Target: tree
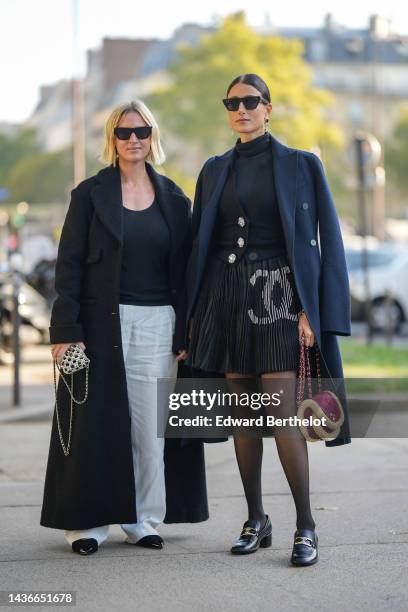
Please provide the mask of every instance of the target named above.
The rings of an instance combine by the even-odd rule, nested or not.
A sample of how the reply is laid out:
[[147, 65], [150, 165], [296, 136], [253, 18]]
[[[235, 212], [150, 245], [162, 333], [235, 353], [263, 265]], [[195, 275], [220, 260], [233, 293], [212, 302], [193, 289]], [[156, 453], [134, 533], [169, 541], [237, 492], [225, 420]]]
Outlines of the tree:
[[182, 141], [187, 141], [194, 145], [199, 144], [204, 155], [214, 154], [232, 146], [232, 139], [221, 100], [226, 95], [226, 88], [235, 76], [242, 73], [257, 73], [267, 82], [270, 88], [273, 107], [270, 123], [271, 132], [292, 146], [311, 150], [313, 146], [338, 146], [342, 140], [338, 128], [324, 120], [324, 112], [331, 101], [330, 93], [313, 87], [310, 71], [302, 58], [303, 47], [301, 41], [284, 39], [277, 36], [264, 36], [257, 33], [246, 24], [244, 12], [240, 12], [226, 18], [216, 32], [203, 37], [197, 46], [180, 48], [179, 58], [169, 67], [170, 85], [154, 93], [148, 101], [163, 119], [162, 124]]
[[[73, 156], [71, 147], [55, 152], [39, 152], [35, 155], [31, 154], [23, 157], [17, 161], [7, 177], [5, 184], [10, 191], [9, 200], [13, 202], [24, 201], [31, 203], [45, 203], [66, 202], [69, 197], [69, 192], [73, 187]], [[94, 174], [100, 170], [103, 165], [93, 156], [87, 154], [87, 176]]]
[[40, 147], [38, 143], [35, 130], [31, 129], [23, 129], [12, 135], [0, 133], [0, 148], [1, 152], [0, 165], [0, 186], [4, 187], [8, 187], [7, 182], [8, 177], [14, 166], [22, 159], [35, 155], [40, 152]]
[[395, 187], [400, 194], [408, 195], [408, 175], [407, 171], [408, 163], [408, 106], [402, 110], [391, 135], [386, 144], [385, 149], [385, 156], [386, 169], [390, 176]]
[[16, 202], [23, 200], [32, 203], [40, 203], [63, 202], [67, 199], [67, 193], [71, 185], [73, 173], [72, 150], [68, 149], [63, 151], [48, 153], [40, 153], [35, 156], [23, 157], [16, 165], [10, 174], [7, 181], [10, 192], [10, 200]]

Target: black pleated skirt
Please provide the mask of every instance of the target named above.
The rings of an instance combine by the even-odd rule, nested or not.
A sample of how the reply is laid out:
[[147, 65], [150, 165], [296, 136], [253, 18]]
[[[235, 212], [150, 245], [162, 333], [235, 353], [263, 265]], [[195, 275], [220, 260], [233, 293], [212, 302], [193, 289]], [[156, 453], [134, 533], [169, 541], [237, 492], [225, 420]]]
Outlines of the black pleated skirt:
[[253, 262], [242, 259], [236, 264], [230, 264], [214, 256], [210, 259], [194, 313], [191, 340], [186, 363], [194, 368], [210, 372], [247, 374], [258, 375], [263, 373], [294, 370], [298, 371], [300, 350], [298, 328], [298, 318], [301, 306], [287, 256], [283, 255], [272, 258]]

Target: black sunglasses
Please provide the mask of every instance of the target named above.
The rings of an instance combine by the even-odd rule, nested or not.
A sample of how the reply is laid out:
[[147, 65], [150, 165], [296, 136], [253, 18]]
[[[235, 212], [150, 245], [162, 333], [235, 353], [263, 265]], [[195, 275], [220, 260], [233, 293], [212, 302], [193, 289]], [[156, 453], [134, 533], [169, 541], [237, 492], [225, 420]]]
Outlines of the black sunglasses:
[[120, 140], [129, 140], [133, 132], [139, 140], [147, 139], [151, 134], [152, 130], [152, 126], [142, 126], [140, 127], [136, 127], [132, 128], [126, 127], [115, 127], [114, 132], [115, 136]]
[[222, 100], [224, 105], [228, 111], [237, 111], [239, 108], [241, 102], [242, 102], [246, 110], [254, 110], [258, 105], [261, 101], [264, 104], [268, 104], [267, 100], [260, 96], [253, 96], [249, 95], [244, 97], [236, 97], [226, 98]]

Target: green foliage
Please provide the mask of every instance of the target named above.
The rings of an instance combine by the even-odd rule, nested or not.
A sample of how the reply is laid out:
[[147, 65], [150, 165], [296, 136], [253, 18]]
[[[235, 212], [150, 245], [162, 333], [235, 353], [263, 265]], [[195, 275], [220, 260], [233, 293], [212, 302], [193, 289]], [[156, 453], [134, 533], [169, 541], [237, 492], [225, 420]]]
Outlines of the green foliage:
[[339, 342], [343, 360], [345, 375], [351, 377], [381, 377], [385, 378], [392, 377], [408, 377], [408, 349], [404, 347], [375, 344], [367, 346], [362, 340], [355, 340], [348, 338], [340, 338]]
[[175, 153], [167, 156], [167, 160], [161, 168], [157, 170], [167, 176], [172, 180], [184, 191], [185, 195], [192, 200], [194, 197], [196, 182], [195, 178], [183, 172], [180, 168], [178, 157]]
[[40, 152], [40, 148], [37, 142], [35, 130], [30, 129], [19, 130], [16, 134], [10, 135], [0, 132], [0, 149], [1, 153], [0, 162], [0, 186], [4, 187], [8, 187], [8, 177], [14, 166], [23, 158], [28, 158]]
[[8, 184], [11, 194], [10, 200], [16, 202], [23, 200], [32, 203], [62, 202], [66, 200], [67, 192], [72, 181], [73, 171], [72, 152], [70, 148], [66, 150], [50, 153], [40, 153], [34, 156], [24, 157], [17, 163], [11, 172], [8, 179]]
[[310, 72], [302, 57], [302, 45], [300, 41], [260, 35], [246, 24], [244, 13], [240, 12], [226, 18], [217, 31], [203, 37], [196, 47], [181, 47], [178, 59], [169, 69], [171, 84], [150, 96], [149, 103], [161, 117], [164, 129], [172, 132], [182, 141], [200, 143], [203, 153], [209, 155], [232, 146], [236, 135], [231, 136], [226, 113], [221, 101], [225, 97], [228, 84], [240, 73], [257, 73], [269, 84], [273, 108], [269, 126], [272, 133], [292, 146], [310, 150], [314, 145], [338, 146], [342, 143], [341, 135], [337, 127], [324, 121], [324, 111], [331, 101], [330, 93], [313, 87]]
[[0, 146], [2, 153], [0, 163], [0, 185], [9, 189], [10, 193], [9, 201], [13, 202], [26, 201], [30, 203], [64, 201], [66, 197], [66, 192], [72, 178], [72, 150], [67, 150], [54, 153], [44, 153], [38, 143], [35, 130], [31, 129], [23, 129], [10, 136], [0, 132]]
[[[71, 148], [53, 152], [42, 152], [37, 142], [35, 132], [31, 130], [23, 130], [11, 137], [5, 134], [0, 133], [0, 145], [2, 152], [0, 164], [0, 186], [8, 188], [10, 192], [9, 200], [13, 202], [26, 201], [31, 204], [44, 203], [65, 202], [73, 185], [73, 154]], [[94, 156], [87, 156], [87, 176], [94, 174], [103, 166]]]
[[408, 106], [400, 112], [400, 116], [396, 123], [393, 131], [385, 146], [385, 157], [386, 170], [398, 191], [404, 195], [408, 195], [408, 175], [407, 171], [408, 163]]

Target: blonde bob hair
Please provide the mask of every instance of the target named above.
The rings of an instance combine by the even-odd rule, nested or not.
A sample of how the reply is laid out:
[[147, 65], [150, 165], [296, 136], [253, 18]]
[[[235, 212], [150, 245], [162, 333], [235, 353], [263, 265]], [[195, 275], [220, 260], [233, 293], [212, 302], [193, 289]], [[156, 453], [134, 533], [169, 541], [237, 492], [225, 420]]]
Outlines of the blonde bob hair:
[[140, 100], [136, 100], [119, 105], [113, 109], [105, 123], [104, 146], [100, 157], [101, 161], [109, 165], [117, 166], [117, 154], [115, 144], [114, 128], [118, 126], [122, 117], [129, 112], [138, 112], [148, 126], [152, 126], [151, 143], [150, 151], [146, 160], [156, 165], [164, 164], [165, 159], [165, 155], [161, 145], [159, 128], [154, 116], [147, 106]]

